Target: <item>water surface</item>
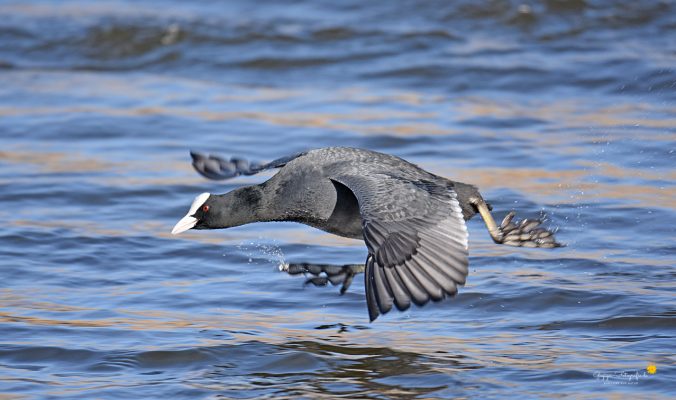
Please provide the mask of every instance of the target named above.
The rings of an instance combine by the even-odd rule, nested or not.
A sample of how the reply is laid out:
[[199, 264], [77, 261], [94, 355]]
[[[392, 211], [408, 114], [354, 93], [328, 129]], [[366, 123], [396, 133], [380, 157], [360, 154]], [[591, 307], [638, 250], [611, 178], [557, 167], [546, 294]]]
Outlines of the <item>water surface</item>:
[[[2, 2], [0, 8], [0, 267], [0, 396], [12, 398], [82, 397], [87, 398], [457, 398], [672, 398], [676, 393], [675, 341], [676, 133], [676, 36], [676, 10], [672, 1], [519, 1], [389, 2], [377, 6], [360, 2], [187, 2], [65, 1]], [[521, 218], [544, 215], [567, 247], [550, 251], [494, 246], [479, 218], [470, 221], [470, 279], [455, 299], [368, 321], [361, 275], [343, 297], [336, 286], [315, 287], [279, 271], [281, 263], [306, 262], [343, 265], [364, 262], [365, 245], [292, 223], [257, 224], [224, 231], [190, 232], [175, 238], [168, 233], [199, 192], [221, 193], [266, 179], [271, 173], [219, 183], [202, 180], [190, 167], [188, 149], [267, 160], [310, 148], [337, 145], [362, 147], [402, 156], [437, 174], [478, 185], [500, 218], [513, 208]], [[655, 374], [644, 373], [649, 363], [658, 367]]]

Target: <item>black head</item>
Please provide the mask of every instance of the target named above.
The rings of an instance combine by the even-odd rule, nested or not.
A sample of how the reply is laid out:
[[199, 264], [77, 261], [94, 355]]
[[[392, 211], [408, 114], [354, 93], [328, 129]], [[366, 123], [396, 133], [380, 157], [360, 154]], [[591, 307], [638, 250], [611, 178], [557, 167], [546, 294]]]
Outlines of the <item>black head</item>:
[[258, 215], [259, 206], [261, 201], [261, 192], [257, 186], [240, 188], [223, 195], [214, 195], [207, 193], [203, 193], [196, 197], [191, 206], [188, 212], [175, 226], [172, 231], [172, 234], [178, 234], [191, 229], [219, 229], [237, 226], [261, 220]]

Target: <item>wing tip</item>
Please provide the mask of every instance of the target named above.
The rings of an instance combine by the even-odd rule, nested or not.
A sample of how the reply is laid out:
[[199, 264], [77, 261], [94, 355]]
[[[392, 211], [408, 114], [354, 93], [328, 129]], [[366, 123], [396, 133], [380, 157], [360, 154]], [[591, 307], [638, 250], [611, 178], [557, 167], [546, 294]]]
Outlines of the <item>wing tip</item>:
[[376, 296], [374, 292], [375, 289], [373, 279], [374, 281], [373, 272], [373, 258], [370, 254], [365, 263], [366, 267], [364, 272], [365, 278], [365, 287], [367, 306], [369, 317], [369, 322], [372, 322], [380, 315], [379, 310], [379, 305], [377, 301]]

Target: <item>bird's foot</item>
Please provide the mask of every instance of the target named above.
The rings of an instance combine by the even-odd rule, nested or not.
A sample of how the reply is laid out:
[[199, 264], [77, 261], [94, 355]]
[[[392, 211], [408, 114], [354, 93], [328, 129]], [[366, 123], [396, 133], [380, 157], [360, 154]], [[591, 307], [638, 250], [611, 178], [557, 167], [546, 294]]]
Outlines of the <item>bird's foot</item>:
[[513, 221], [515, 214], [514, 210], [505, 217], [500, 225], [495, 230], [490, 233], [496, 243], [512, 246], [520, 247], [545, 248], [552, 248], [565, 246], [557, 242], [554, 236], [554, 232], [541, 227], [543, 221], [538, 219], [524, 219], [520, 221]]
[[260, 171], [264, 164], [257, 162], [250, 162], [244, 159], [235, 157], [228, 159], [214, 155], [207, 155], [193, 151], [190, 154], [193, 160], [192, 164], [196, 171], [208, 179], [217, 180], [223, 180], [233, 178], [240, 175], [251, 175]]
[[305, 281], [305, 285], [311, 284], [315, 286], [325, 286], [329, 283], [334, 285], [342, 284], [340, 291], [341, 295], [345, 293], [350, 286], [355, 275], [363, 272], [365, 268], [363, 264], [355, 265], [342, 265], [299, 263], [293, 263], [289, 264], [284, 264], [280, 266], [280, 270], [291, 275], [307, 274], [312, 275]]

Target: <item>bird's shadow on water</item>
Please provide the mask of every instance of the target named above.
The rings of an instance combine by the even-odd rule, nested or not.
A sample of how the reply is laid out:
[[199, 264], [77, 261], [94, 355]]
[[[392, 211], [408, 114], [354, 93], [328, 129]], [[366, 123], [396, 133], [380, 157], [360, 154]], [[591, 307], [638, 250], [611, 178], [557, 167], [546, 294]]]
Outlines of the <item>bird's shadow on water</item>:
[[[333, 339], [327, 338], [320, 341], [302, 340], [273, 345], [254, 341], [241, 344], [228, 351], [228, 363], [220, 363], [193, 379], [232, 396], [241, 389], [252, 390], [259, 395], [292, 395], [300, 393], [330, 394], [339, 391], [345, 395], [356, 394], [370, 398], [388, 394], [396, 398], [409, 398], [428, 395], [451, 388], [460, 389], [462, 385], [451, 371], [440, 372], [437, 367], [442, 360], [420, 354], [383, 347], [348, 345], [344, 342], [329, 343]], [[444, 365], [452, 371], [478, 368], [461, 355], [447, 356], [443, 358]], [[233, 376], [246, 371], [249, 378], [238, 379], [238, 385], [233, 385]]]
[[365, 264], [348, 264], [344, 265], [309, 263], [285, 263], [280, 266], [280, 271], [285, 272], [292, 276], [299, 275], [303, 275], [307, 277], [305, 285], [311, 284], [319, 287], [326, 286], [330, 283], [334, 286], [341, 285], [340, 294], [344, 294], [349, 288], [355, 276], [364, 272]]
[[[239, 349], [251, 347], [274, 347], [245, 356], [239, 363], [231, 358], [229, 363], [217, 365], [197, 379], [211, 387], [224, 389], [223, 394], [238, 394], [238, 389], [228, 384], [234, 372], [249, 369], [248, 377], [239, 386], [246, 389], [247, 393], [256, 392], [260, 395], [294, 395], [311, 393], [325, 395], [339, 392], [345, 396], [358, 395], [367, 398], [381, 398], [384, 394], [390, 398], [407, 398], [431, 396], [450, 391], [455, 394], [465, 392], [464, 384], [454, 375], [461, 370], [482, 368], [464, 354], [451, 354], [441, 351], [431, 354], [419, 354], [415, 352], [399, 350], [386, 346], [366, 345], [353, 340], [351, 335], [370, 330], [371, 326], [339, 323], [316, 325], [315, 330], [327, 332], [320, 340], [291, 340], [285, 343], [270, 344], [255, 340], [237, 345]], [[320, 287], [331, 285], [340, 287], [341, 295], [348, 290], [354, 278], [364, 272], [365, 264], [327, 264], [302, 262], [298, 263], [283, 263], [279, 269], [291, 276], [306, 276], [304, 284]]]

